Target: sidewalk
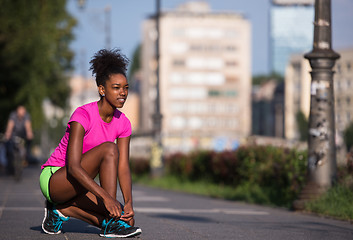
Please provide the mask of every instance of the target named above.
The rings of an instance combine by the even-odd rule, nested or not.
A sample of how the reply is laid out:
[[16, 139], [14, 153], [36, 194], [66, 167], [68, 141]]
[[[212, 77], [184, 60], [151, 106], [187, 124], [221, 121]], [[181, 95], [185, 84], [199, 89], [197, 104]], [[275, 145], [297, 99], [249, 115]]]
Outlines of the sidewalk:
[[[213, 240], [226, 239], [249, 240], [296, 240], [300, 239], [309, 240], [342, 240], [353, 239], [353, 225], [348, 222], [329, 219], [293, 212], [283, 209], [273, 208], [225, 200], [208, 198], [196, 195], [145, 187], [138, 185], [133, 185], [134, 206], [137, 226], [141, 227], [143, 234], [135, 238], [149, 240], [203, 240], [208, 239]], [[67, 240], [72, 239], [81, 240], [104, 239], [99, 236], [99, 229], [79, 220], [72, 219], [63, 225], [63, 234], [53, 235], [44, 234], [41, 229], [41, 225], [44, 214], [44, 198], [41, 193], [38, 180], [41, 168], [30, 166], [25, 169], [22, 182], [17, 183], [10, 177], [0, 175], [0, 240], [12, 240], [16, 239], [35, 240], [54, 240], [58, 239]]]

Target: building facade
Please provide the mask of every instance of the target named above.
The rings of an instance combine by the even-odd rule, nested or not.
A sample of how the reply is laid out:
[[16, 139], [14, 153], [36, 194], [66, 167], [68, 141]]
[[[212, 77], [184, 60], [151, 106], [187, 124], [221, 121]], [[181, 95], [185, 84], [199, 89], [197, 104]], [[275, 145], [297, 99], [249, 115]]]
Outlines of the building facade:
[[[204, 2], [189, 2], [172, 11], [162, 12], [160, 16], [159, 76], [160, 106], [162, 117], [162, 135], [164, 150], [169, 151], [187, 151], [197, 148], [222, 150], [236, 147], [242, 139], [248, 136], [251, 130], [251, 65], [250, 61], [251, 51], [250, 22], [241, 15], [234, 13], [212, 12], [208, 4]], [[157, 66], [155, 54], [156, 40], [156, 25], [155, 16], [144, 21], [143, 28], [142, 61], [144, 79], [141, 84], [141, 120], [141, 128], [146, 130], [154, 128], [152, 116], [155, 110], [156, 86], [156, 70]]]
[[284, 75], [286, 66], [288, 63], [290, 56], [295, 53], [302, 52], [308, 52], [311, 50], [313, 41], [313, 26], [312, 22], [314, 21], [314, 0], [273, 0], [270, 12], [270, 57], [271, 71], [279, 74]]
[[307, 120], [310, 112], [310, 88], [311, 78], [310, 74], [311, 68], [308, 60], [303, 57], [303, 54], [296, 54], [291, 57], [285, 73], [285, 139], [296, 140], [300, 140], [300, 133], [298, 129], [296, 116], [300, 112], [304, 114]]
[[272, 79], [271, 79], [259, 86], [254, 86], [252, 94], [252, 135], [273, 137], [280, 138], [284, 137], [284, 82], [278, 83]]

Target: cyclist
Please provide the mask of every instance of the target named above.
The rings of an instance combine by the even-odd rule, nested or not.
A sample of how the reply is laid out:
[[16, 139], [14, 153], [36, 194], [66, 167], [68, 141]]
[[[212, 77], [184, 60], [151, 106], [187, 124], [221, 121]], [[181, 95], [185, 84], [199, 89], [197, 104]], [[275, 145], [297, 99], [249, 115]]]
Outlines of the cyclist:
[[[5, 138], [7, 141], [6, 146], [8, 163], [7, 164], [7, 170], [9, 174], [14, 174], [13, 164], [12, 166], [13, 161], [15, 148], [15, 144], [13, 140], [14, 137], [18, 137], [26, 140], [26, 159], [30, 157], [30, 145], [33, 138], [33, 133], [32, 129], [31, 118], [25, 107], [23, 105], [19, 105], [15, 111], [11, 112], [7, 125], [5, 133]], [[24, 164], [27, 164], [27, 160], [26, 161]]]

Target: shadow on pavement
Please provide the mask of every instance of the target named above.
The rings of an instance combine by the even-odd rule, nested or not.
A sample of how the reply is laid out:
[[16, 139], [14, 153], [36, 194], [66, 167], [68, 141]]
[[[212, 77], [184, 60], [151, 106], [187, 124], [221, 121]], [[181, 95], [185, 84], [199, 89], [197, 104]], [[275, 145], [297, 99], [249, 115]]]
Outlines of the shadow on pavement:
[[[75, 219], [70, 219], [68, 222], [63, 224], [63, 227], [62, 232], [67, 233], [78, 233], [99, 234], [100, 232], [101, 231], [97, 228], [82, 221]], [[44, 233], [42, 234], [46, 234], [42, 231], [41, 225], [37, 226], [30, 227], [30, 230], [34, 231], [38, 231]]]
[[208, 222], [206, 223], [216, 222], [208, 218], [193, 216], [178, 215], [174, 214], [154, 214], [150, 216], [152, 217], [161, 218], [175, 219], [173, 220], [185, 221], [202, 222]]

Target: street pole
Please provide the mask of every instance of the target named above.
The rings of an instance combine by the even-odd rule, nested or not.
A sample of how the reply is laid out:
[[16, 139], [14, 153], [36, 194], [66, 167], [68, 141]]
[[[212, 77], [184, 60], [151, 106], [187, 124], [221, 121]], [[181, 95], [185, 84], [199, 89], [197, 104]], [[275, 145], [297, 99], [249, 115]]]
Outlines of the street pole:
[[152, 147], [152, 151], [151, 168], [151, 173], [153, 177], [160, 177], [163, 173], [163, 162], [162, 157], [163, 151], [161, 135], [161, 127], [162, 115], [160, 109], [160, 59], [159, 61], [160, 55], [159, 51], [160, 39], [160, 0], [156, 0], [156, 40], [155, 47], [156, 69], [155, 73], [156, 77], [156, 89], [155, 110], [153, 115], [154, 131], [154, 143]]
[[336, 179], [336, 159], [334, 105], [333, 78], [334, 71], [332, 69], [336, 61], [340, 55], [333, 51], [331, 45], [331, 0], [315, 0], [315, 7], [314, 36], [313, 46], [313, 50], [303, 56], [309, 60], [312, 69], [311, 74], [311, 94], [309, 124], [308, 157], [308, 182], [301, 194], [299, 199], [294, 205], [295, 208], [301, 208], [304, 201], [313, 199], [319, 196], [333, 185]]
[[106, 37], [105, 41], [106, 49], [108, 49], [108, 51], [111, 47], [111, 6], [109, 5], [107, 5], [104, 10], [105, 14], [105, 31]]

